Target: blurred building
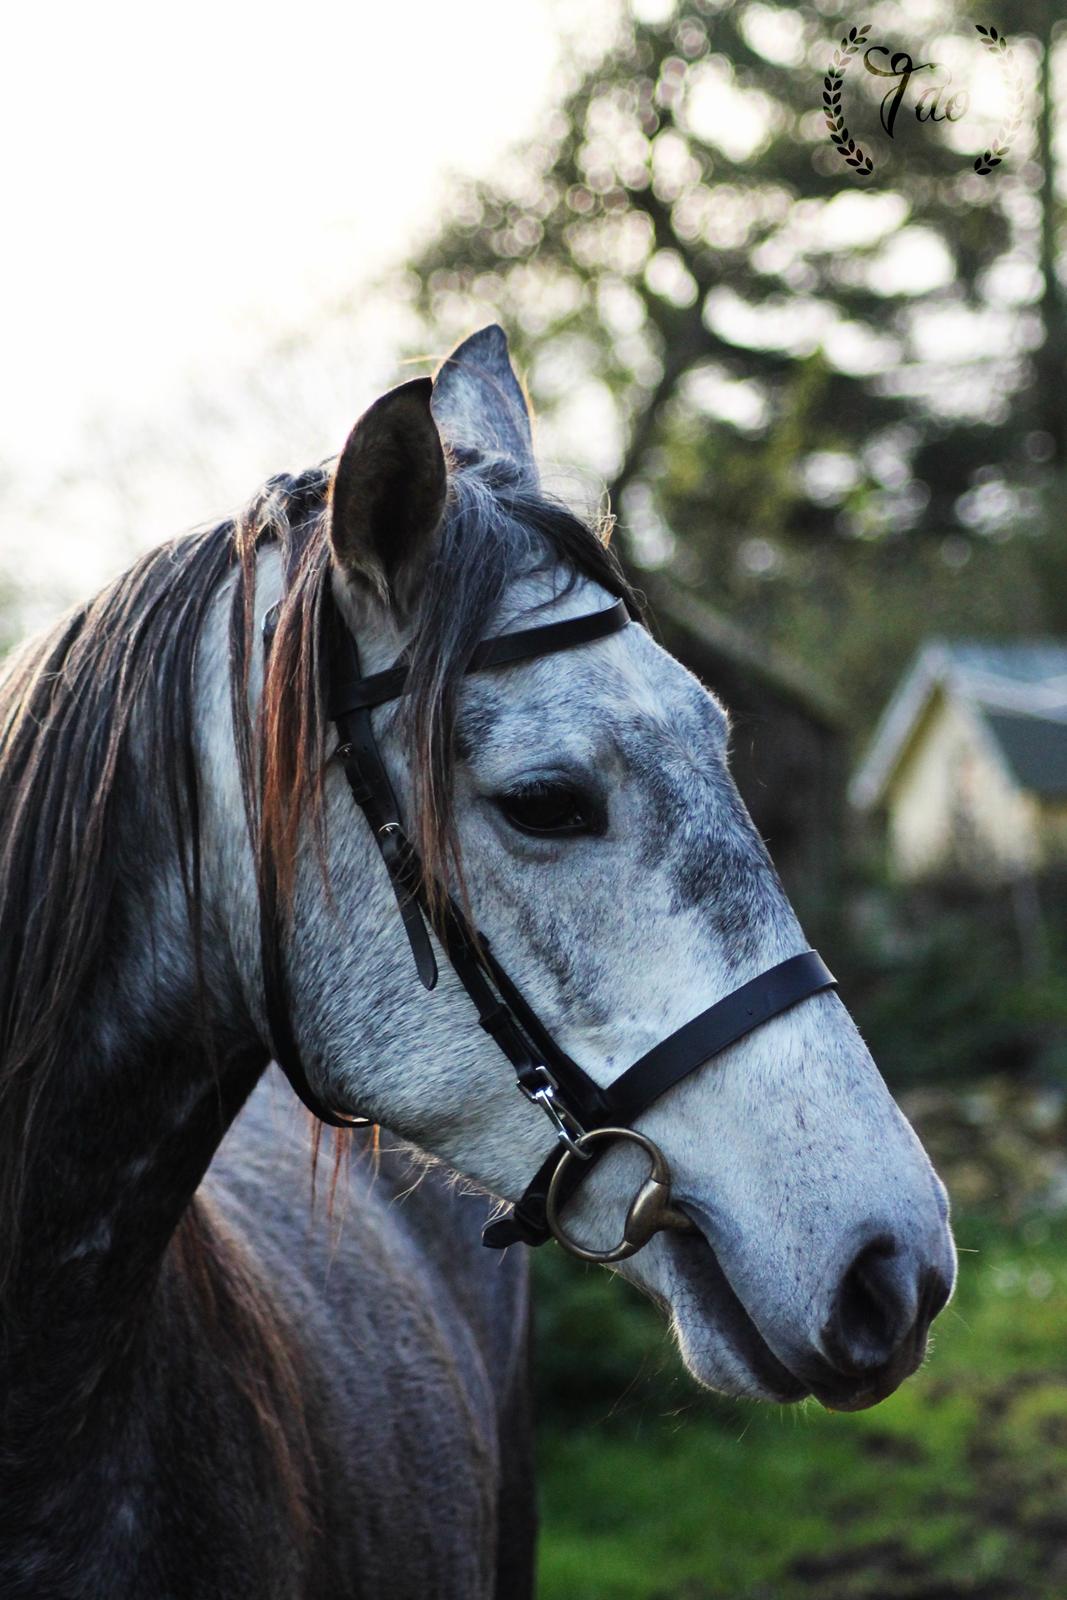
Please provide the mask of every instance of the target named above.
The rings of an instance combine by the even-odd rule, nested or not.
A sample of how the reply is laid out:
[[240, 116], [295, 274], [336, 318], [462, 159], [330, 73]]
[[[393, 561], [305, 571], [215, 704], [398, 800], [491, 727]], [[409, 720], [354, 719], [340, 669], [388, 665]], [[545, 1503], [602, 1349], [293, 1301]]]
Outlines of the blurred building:
[[1067, 860], [1067, 644], [1036, 640], [1005, 644], [931, 641], [920, 653], [890, 703], [850, 787], [850, 799], [860, 810], [885, 815], [891, 865], [898, 876], [910, 880], [941, 875], [960, 875], [985, 881], [1006, 881]]

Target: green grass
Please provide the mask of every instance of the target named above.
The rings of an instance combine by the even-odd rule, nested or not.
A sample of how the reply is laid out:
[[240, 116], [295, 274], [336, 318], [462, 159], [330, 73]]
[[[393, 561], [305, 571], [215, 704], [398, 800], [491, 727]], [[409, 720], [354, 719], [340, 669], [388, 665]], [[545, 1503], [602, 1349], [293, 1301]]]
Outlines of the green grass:
[[[762, 1407], [701, 1396], [681, 1374], [656, 1318], [605, 1275], [574, 1275], [558, 1261], [542, 1265], [547, 1312], [541, 1335], [548, 1416], [541, 1438], [542, 1534], [540, 1600], [859, 1600], [952, 1600], [956, 1595], [1008, 1600], [1062, 1600], [1067, 1593], [1067, 1242], [1059, 1225], [1036, 1220], [1013, 1234], [990, 1223], [966, 1219], [956, 1226], [962, 1251], [960, 1289], [937, 1325], [929, 1362], [897, 1394], [871, 1412], [832, 1416], [810, 1402], [799, 1408]], [[630, 1388], [619, 1370], [619, 1349], [629, 1362]]]

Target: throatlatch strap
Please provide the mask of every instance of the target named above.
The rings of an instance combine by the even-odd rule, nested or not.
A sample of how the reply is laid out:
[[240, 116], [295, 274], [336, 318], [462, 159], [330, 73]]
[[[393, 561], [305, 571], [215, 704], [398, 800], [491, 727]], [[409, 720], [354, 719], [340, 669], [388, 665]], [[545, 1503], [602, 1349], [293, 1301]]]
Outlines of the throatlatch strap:
[[[775, 966], [738, 988], [655, 1046], [602, 1092], [603, 1111], [585, 1127], [628, 1126], [676, 1083], [758, 1027], [816, 993], [836, 986], [836, 981], [816, 951], [808, 950]], [[550, 1153], [510, 1215], [487, 1225], [482, 1242], [490, 1248], [501, 1248], [518, 1241], [537, 1246], [550, 1236], [545, 1213], [548, 1188], [560, 1158], [559, 1148]], [[562, 1207], [610, 1145], [592, 1146], [586, 1162], [572, 1162], [562, 1176], [559, 1198]]]
[[[438, 975], [436, 960], [420, 907], [421, 870], [401, 824], [399, 808], [373, 733], [370, 709], [362, 708], [336, 716], [336, 724], [341, 741], [336, 754], [343, 767], [351, 792], [366, 818], [385, 865], [409, 941], [419, 978], [428, 991], [435, 987]], [[348, 650], [355, 652], [355, 644], [348, 635]]]
[[[386, 868], [421, 982], [432, 991], [439, 975], [427, 925], [429, 920], [421, 864], [403, 828], [396, 799], [373, 732], [370, 710], [404, 693], [410, 668], [402, 661], [386, 672], [362, 677], [356, 640], [334, 608], [328, 607], [324, 620], [328, 630], [329, 714], [337, 727], [340, 741], [337, 753], [353, 796], [365, 816]], [[478, 943], [455, 904], [447, 902], [442, 932], [449, 958], [478, 1011], [479, 1021], [513, 1065], [519, 1083], [534, 1089], [539, 1064], [546, 1054], [558, 1065], [576, 1094], [584, 1073], [562, 1053], [533, 1017], [544, 1044], [534, 1049], [517, 1020], [484, 975]], [[269, 862], [263, 866], [260, 899], [261, 954], [267, 1027], [272, 1051], [301, 1101], [322, 1121], [337, 1127], [365, 1126], [367, 1119], [342, 1115], [327, 1107], [309, 1086], [290, 1023], [285, 966], [279, 935], [279, 912], [274, 875]], [[468, 673], [568, 649], [620, 631], [631, 620], [624, 600], [598, 611], [481, 641], [466, 668]], [[269, 652], [277, 612], [274, 607], [263, 623], [264, 654]]]
[[[274, 1059], [282, 1069], [295, 1093], [308, 1110], [321, 1121], [332, 1127], [347, 1129], [368, 1125], [368, 1119], [335, 1112], [323, 1102], [311, 1087], [305, 1073], [291, 1024], [286, 971], [280, 936], [281, 919], [276, 879], [272, 861], [268, 858], [260, 862], [259, 904], [261, 964], [268, 1046]], [[263, 625], [264, 660], [269, 655], [277, 614], [276, 606], [268, 612]]]

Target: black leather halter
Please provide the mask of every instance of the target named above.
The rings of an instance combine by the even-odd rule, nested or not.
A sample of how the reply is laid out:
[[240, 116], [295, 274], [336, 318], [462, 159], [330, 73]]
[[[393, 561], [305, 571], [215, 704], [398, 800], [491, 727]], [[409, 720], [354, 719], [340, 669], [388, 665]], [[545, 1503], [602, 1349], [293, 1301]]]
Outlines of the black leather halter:
[[[495, 1249], [517, 1241], [539, 1246], [553, 1233], [573, 1249], [549, 1214], [549, 1189], [559, 1167], [550, 1210], [564, 1205], [614, 1137], [634, 1137], [632, 1123], [674, 1085], [760, 1025], [836, 982], [812, 949], [785, 960], [740, 987], [660, 1042], [604, 1089], [559, 1047], [494, 955], [487, 939], [472, 928], [450, 896], [432, 925], [445, 954], [477, 1010], [479, 1022], [511, 1064], [520, 1090], [549, 1116], [560, 1142], [541, 1165], [511, 1214], [487, 1225], [482, 1242]], [[341, 762], [353, 796], [365, 815], [389, 875], [420, 979], [428, 990], [437, 982], [437, 965], [428, 929], [431, 921], [421, 863], [409, 839], [372, 728], [371, 711], [405, 693], [409, 669], [403, 658], [387, 671], [363, 676], [355, 639], [331, 603], [330, 616], [328, 710], [340, 740], [334, 757]], [[265, 869], [261, 907], [261, 936], [267, 1020], [273, 1053], [305, 1105], [323, 1121], [337, 1127], [364, 1126], [368, 1119], [344, 1116], [325, 1106], [308, 1084], [290, 1022], [273, 879]], [[583, 645], [618, 632], [631, 623], [627, 607], [621, 599], [609, 607], [566, 620], [501, 635], [478, 644], [467, 667], [468, 673], [496, 668]]]

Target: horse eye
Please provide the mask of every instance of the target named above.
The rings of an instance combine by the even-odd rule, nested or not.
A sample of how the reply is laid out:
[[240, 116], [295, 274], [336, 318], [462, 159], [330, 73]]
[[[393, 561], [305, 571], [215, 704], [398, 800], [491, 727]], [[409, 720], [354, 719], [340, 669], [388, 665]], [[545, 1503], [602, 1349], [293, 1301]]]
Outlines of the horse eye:
[[536, 783], [495, 797], [496, 804], [508, 822], [520, 832], [536, 836], [564, 836], [597, 833], [602, 830], [597, 807], [576, 789], [562, 784]]

